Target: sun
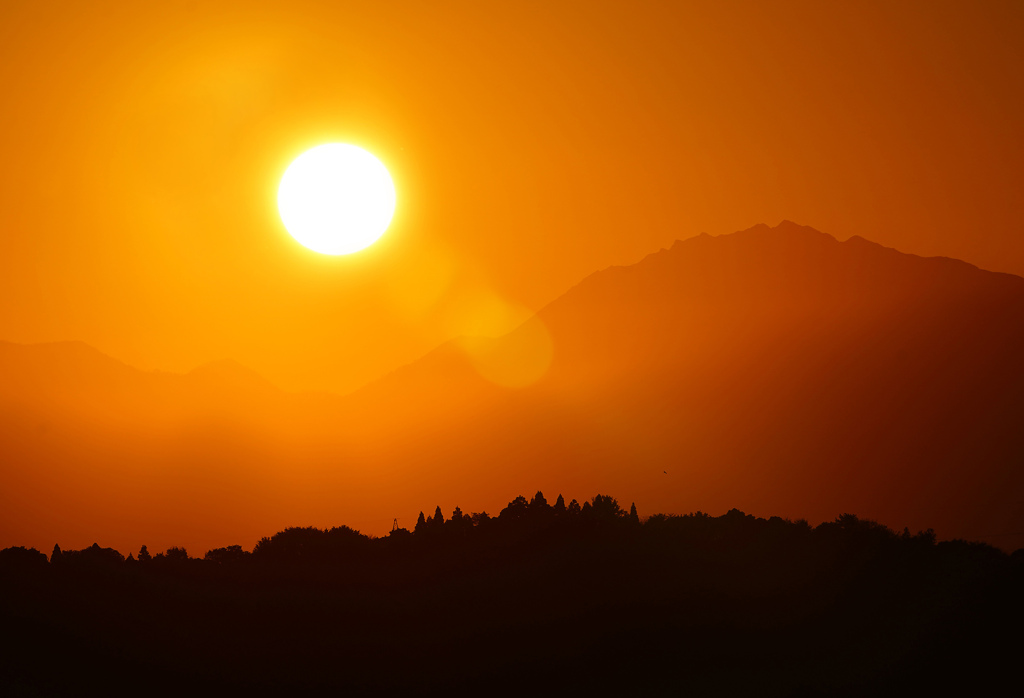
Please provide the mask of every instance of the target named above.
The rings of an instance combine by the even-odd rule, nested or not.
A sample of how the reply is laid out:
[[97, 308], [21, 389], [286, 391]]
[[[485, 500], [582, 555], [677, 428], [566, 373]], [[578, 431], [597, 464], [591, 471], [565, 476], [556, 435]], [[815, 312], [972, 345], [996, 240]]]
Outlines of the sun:
[[340, 255], [354, 253], [371, 245], [386, 231], [393, 217], [396, 201], [394, 184], [385, 166], [374, 156], [361, 148], [348, 144], [332, 143], [312, 148], [295, 159], [283, 174], [278, 191], [278, 209], [285, 228], [302, 245], [321, 254]]

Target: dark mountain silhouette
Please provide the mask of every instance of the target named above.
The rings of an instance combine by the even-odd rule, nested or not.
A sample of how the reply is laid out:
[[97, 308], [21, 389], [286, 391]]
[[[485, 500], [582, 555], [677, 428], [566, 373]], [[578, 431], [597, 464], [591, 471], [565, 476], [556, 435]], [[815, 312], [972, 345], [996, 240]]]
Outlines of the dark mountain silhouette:
[[[441, 470], [454, 470], [469, 492], [503, 471], [512, 486], [522, 486], [520, 478], [542, 478], [558, 462], [556, 482], [614, 487], [665, 509], [681, 501], [721, 511], [738, 497], [744, 508], [828, 519], [835, 511], [854, 510], [914, 526], [933, 521], [943, 534], [982, 537], [1013, 548], [1024, 533], [1024, 431], [1018, 428], [1024, 405], [1024, 278], [983, 271], [961, 261], [906, 255], [856, 237], [842, 243], [813, 229], [785, 222], [773, 229], [763, 225], [729, 236], [686, 239], [629, 267], [616, 267], [594, 274], [538, 313], [555, 349], [550, 369], [537, 384], [513, 392], [490, 384], [474, 370], [472, 358], [456, 341], [354, 395], [350, 402], [382, 433], [410, 434], [411, 449], [394, 443], [395, 459], [415, 458]], [[529, 344], [519, 336], [535, 331], [529, 325], [498, 342]]]
[[899, 533], [848, 513], [812, 528], [806, 521], [756, 518], [733, 508], [724, 515], [640, 516], [607, 494], [567, 504], [560, 494], [552, 505], [539, 491], [531, 499], [519, 495], [493, 517], [482, 513], [420, 514], [414, 533], [402, 528], [376, 539], [348, 527], [291, 527], [260, 540], [250, 552], [238, 545], [212, 549], [199, 559], [178, 546], [152, 556], [143, 545], [137, 557], [95, 544], [81, 550], [55, 549], [51, 557], [23, 547], [0, 550], [0, 619], [9, 648], [0, 655], [0, 688], [7, 694], [322, 694], [390, 695], [461, 693], [496, 695], [611, 694], [631, 691], [643, 695], [903, 695], [925, 693], [992, 693], [1015, 680], [1016, 636], [1024, 616], [1019, 590], [1024, 577], [1024, 550], [1009, 556], [987, 545], [962, 541], [936, 543], [933, 532]]
[[[915, 529], [934, 526], [939, 536], [986, 540], [1007, 550], [1024, 545], [1024, 431], [1018, 427], [1024, 411], [1024, 279], [952, 260], [903, 254], [856, 237], [844, 242], [786, 221], [725, 236], [690, 238], [630, 266], [597, 271], [503, 339], [454, 341], [345, 398], [280, 393], [244, 371], [222, 365], [183, 376], [138, 372], [80, 345], [34, 346], [0, 345], [0, 408], [7, 416], [0, 439], [4, 486], [2, 524], [12, 543], [31, 541], [14, 533], [32, 531], [52, 538], [63, 532], [51, 513], [62, 506], [87, 510], [76, 518], [84, 544], [99, 537], [112, 510], [131, 521], [150, 520], [170, 545], [174, 511], [188, 510], [196, 532], [231, 522], [235, 536], [297, 521], [319, 521], [343, 511], [380, 534], [390, 528], [391, 517], [372, 519], [385, 500], [406, 523], [422, 498], [464, 500], [536, 484], [565, 491], [614, 490], [653, 509], [723, 511], [732, 508], [824, 521], [845, 510]], [[521, 365], [548, 367], [528, 385], [507, 388], [505, 378]], [[104, 493], [84, 505], [78, 494], [85, 485]], [[197, 536], [196, 545], [217, 545], [215, 538]]]

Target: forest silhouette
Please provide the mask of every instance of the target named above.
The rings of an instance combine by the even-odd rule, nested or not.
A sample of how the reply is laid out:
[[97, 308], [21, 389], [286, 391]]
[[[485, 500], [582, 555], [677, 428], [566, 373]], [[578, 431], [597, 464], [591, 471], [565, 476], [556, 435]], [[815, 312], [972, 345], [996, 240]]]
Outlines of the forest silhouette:
[[338, 691], [359, 695], [402, 693], [535, 694], [625, 691], [690, 695], [907, 695], [934, 688], [980, 690], [1012, 677], [1024, 607], [1020, 595], [1024, 573], [1024, 549], [1009, 554], [982, 543], [937, 541], [933, 532], [898, 532], [848, 513], [812, 528], [806, 521], [756, 518], [734, 509], [717, 518], [706, 514], [640, 516], [610, 496], [550, 503], [539, 491], [530, 499], [519, 495], [494, 517], [484, 512], [421, 513], [412, 531], [397, 526], [387, 535], [372, 538], [344, 525], [331, 528], [292, 527], [260, 540], [250, 552], [239, 545], [211, 549], [199, 558], [176, 546], [153, 555], [145, 546], [127, 556], [96, 544], [80, 550], [9, 548], [0, 551], [0, 607], [9, 648], [0, 661], [0, 682], [7, 694], [108, 692], [293, 694]]

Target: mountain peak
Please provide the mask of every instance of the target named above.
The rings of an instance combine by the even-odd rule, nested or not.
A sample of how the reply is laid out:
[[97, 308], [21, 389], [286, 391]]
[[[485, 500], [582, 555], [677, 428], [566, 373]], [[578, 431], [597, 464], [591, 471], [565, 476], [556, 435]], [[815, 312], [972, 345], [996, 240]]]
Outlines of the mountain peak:
[[773, 227], [765, 223], [759, 223], [749, 228], [731, 233], [713, 236], [705, 232], [689, 238], [675, 240], [668, 251], [675, 251], [686, 243], [705, 244], [714, 241], [742, 239], [757, 237], [767, 239], [776, 239], [782, 236], [791, 239], [836, 240], [833, 236], [822, 232], [810, 226], [806, 226], [786, 219]]
[[748, 229], [717, 237], [748, 236], [755, 235], [759, 236], [774, 237], [784, 236], [792, 238], [819, 239], [825, 239], [836, 240], [833, 236], [822, 232], [810, 226], [803, 225], [784, 218], [778, 225], [772, 227], [762, 222]]
[[856, 246], [861, 246], [865, 247], [887, 249], [879, 243], [869, 240], [859, 235], [854, 234], [844, 242]]

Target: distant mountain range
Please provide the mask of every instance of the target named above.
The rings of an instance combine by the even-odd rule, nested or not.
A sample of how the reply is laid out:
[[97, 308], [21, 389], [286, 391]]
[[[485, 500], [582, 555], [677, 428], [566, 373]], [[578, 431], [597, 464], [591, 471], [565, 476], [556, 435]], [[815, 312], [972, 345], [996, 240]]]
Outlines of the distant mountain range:
[[742, 511], [824, 520], [849, 511], [895, 527], [934, 528], [940, 537], [968, 537], [1011, 549], [1024, 544], [1024, 278], [984, 271], [958, 260], [909, 256], [858, 237], [842, 242], [808, 227], [786, 222], [717, 237], [702, 234], [632, 264], [592, 274], [509, 335], [496, 340], [458, 339], [346, 397], [286, 394], [237, 364], [218, 363], [184, 375], [140, 372], [80, 344], [0, 345], [0, 538], [3, 545], [67, 539], [67, 546], [99, 542], [130, 550], [133, 542], [109, 538], [127, 521], [149, 534], [151, 549], [193, 540], [209, 547], [239, 542], [275, 526], [331, 523], [332, 516], [381, 534], [380, 507], [399, 504], [403, 518], [451, 497], [499, 503], [541, 487], [548, 494], [611, 491], [649, 511]]

